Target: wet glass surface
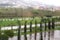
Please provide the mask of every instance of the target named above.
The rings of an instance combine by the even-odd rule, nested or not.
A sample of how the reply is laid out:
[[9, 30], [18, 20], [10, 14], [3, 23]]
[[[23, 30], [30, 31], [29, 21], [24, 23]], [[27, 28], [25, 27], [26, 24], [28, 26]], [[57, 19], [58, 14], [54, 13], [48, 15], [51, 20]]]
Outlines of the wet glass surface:
[[[36, 38], [36, 40], [60, 40], [60, 30], [55, 30], [55, 31], [43, 32], [37, 33]], [[27, 40], [35, 40], [34, 36], [35, 38], [35, 34], [32, 34], [31, 37], [28, 33], [27, 38]], [[13, 40], [17, 40], [17, 36], [14, 36], [12, 39]], [[24, 35], [22, 35], [21, 38], [21, 40], [24, 40]], [[10, 37], [9, 40], [11, 40], [11, 39]]]

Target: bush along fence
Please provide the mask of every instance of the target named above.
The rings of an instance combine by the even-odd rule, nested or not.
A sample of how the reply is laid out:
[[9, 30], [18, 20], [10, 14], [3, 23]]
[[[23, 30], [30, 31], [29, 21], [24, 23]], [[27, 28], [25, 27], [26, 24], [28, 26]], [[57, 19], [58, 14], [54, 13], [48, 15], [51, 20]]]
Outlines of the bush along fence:
[[[18, 23], [18, 28], [17, 29], [13, 29], [13, 25], [11, 26], [12, 29], [11, 30], [1, 30], [1, 26], [0, 26], [0, 40], [8, 40], [9, 37], [12, 38], [15, 35], [17, 36], [17, 40], [22, 40], [21, 35], [24, 35], [24, 40], [28, 40], [27, 34], [29, 34], [30, 38], [29, 39], [32, 40], [32, 34], [34, 34], [34, 40], [43, 40], [43, 37], [45, 37], [46, 36], [46, 31], [49, 31], [48, 33], [50, 35], [50, 30], [54, 30], [55, 29], [55, 21], [54, 18], [50, 19], [48, 18], [48, 19], [44, 19], [42, 18], [42, 19], [40, 19], [41, 20], [39, 23], [39, 24], [37, 22], [36, 20], [34, 20], [35, 23], [35, 26], [34, 27], [32, 25], [34, 25], [33, 23], [33, 20], [30, 20], [29, 27], [27, 27], [28, 24], [27, 24], [27, 21], [24, 22], [24, 28], [22, 28], [21, 21], [20, 20], [17, 20], [17, 23]], [[39, 39], [37, 39], [37, 33], [41, 34], [39, 35]], [[14, 33], [14, 31], [18, 31], [18, 32]], [[43, 32], [45, 32], [44, 34]], [[43, 34], [45, 35], [43, 36]], [[47, 21], [46, 21], [47, 20]], [[39, 25], [39, 26], [38, 25]]]

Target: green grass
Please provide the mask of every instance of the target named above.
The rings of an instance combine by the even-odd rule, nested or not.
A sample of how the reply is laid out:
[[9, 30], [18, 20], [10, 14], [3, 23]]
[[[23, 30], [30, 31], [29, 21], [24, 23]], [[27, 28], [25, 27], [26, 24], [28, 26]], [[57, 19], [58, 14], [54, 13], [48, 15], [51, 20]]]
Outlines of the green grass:
[[[5, 20], [4, 22], [2, 18], [0, 22], [0, 26], [12, 26], [10, 25], [14, 26], [17, 26], [18, 24], [18, 22], [15, 17], [14, 21], [7, 19], [7, 21], [6, 21], [6, 17], [4, 20]], [[24, 26], [25, 21], [27, 21], [27, 25], [28, 23], [29, 25], [31, 20], [19, 20], [22, 26], [23, 24]], [[41, 22], [40, 21], [40, 18], [35, 18], [32, 20], [32, 24], [36, 23], [35, 22], [36, 19], [37, 23]]]
[[[5, 18], [4, 18], [5, 21], [4, 22], [2, 18], [1, 20], [0, 18], [0, 25], [1, 27], [12, 26], [17, 26], [18, 25], [17, 18], [13, 18], [14, 20], [13, 22], [11, 18], [9, 21], [9, 18]], [[32, 24], [35, 24], [35, 19], [37, 22], [37, 24], [41, 22], [41, 18], [37, 17], [35, 17], [32, 21]], [[29, 20], [31, 19], [27, 20], [23, 19], [25, 20], [19, 20], [22, 26], [23, 24], [24, 26], [25, 21], [27, 21], [27, 25], [31, 23], [30, 22], [31, 20]], [[60, 22], [59, 20], [55, 19], [56, 22]], [[48, 20], [45, 21], [48, 22]], [[21, 19], [22, 19], [22, 18], [21, 17]], [[6, 20], [7, 19], [7, 22]], [[43, 23], [44, 23], [44, 22], [43, 21]], [[60, 25], [60, 24], [59, 23], [59, 25]]]

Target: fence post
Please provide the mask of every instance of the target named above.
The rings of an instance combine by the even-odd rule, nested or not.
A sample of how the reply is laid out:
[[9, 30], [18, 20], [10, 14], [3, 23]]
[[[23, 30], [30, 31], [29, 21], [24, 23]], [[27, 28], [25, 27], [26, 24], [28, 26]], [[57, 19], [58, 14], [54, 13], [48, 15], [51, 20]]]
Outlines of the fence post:
[[44, 24], [45, 22], [45, 30], [46, 32], [47, 28], [46, 18]]
[[44, 21], [45, 26], [44, 31], [45, 31], [44, 34], [44, 39], [46, 36], [47, 25], [46, 18]]
[[42, 30], [43, 27], [42, 24], [42, 20], [41, 19], [40, 26], [40, 30], [42, 33], [43, 28]]
[[42, 33], [43, 29], [42, 26], [43, 28], [42, 24], [42, 20], [41, 19], [40, 26], [40, 40], [43, 40], [43, 35], [42, 37], [43, 34]]
[[24, 26], [25, 24], [24, 29], [24, 40], [27, 40], [27, 32], [26, 34], [27, 30], [26, 25], [27, 25], [27, 21], [25, 21], [25, 22]]
[[35, 40], [36, 40], [37, 32], [37, 21], [35, 19]]
[[52, 29], [55, 29], [55, 21], [52, 17]]
[[30, 22], [30, 40], [31, 40], [32, 32], [32, 19]]
[[51, 22], [49, 18], [48, 19], [48, 28], [50, 31], [51, 27]]
[[18, 30], [18, 40], [21, 40], [21, 31], [20, 33], [21, 29], [21, 24], [19, 20], [17, 20], [18, 22], [19, 27]]

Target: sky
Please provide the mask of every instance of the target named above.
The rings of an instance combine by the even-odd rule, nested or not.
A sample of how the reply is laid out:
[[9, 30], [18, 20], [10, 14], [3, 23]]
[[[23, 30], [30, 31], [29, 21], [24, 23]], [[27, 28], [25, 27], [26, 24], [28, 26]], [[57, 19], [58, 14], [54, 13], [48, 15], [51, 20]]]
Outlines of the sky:
[[[44, 4], [51, 5], [60, 6], [60, 0], [30, 0], [29, 2], [33, 1], [34, 2], [41, 3], [39, 4]], [[29, 0], [24, 0], [27, 1]]]
[[59, 6], [60, 6], [60, 0], [40, 0], [42, 1], [38, 0], [44, 4], [52, 5]]
[[[19, 2], [22, 1], [26, 3], [30, 3], [35, 5], [36, 3], [43, 4], [52, 5], [56, 6], [60, 6], [60, 0], [0, 0], [0, 3], [4, 3], [8, 2], [8, 3], [13, 1], [14, 2]], [[18, 3], [18, 4], [19, 4], [20, 3]]]

